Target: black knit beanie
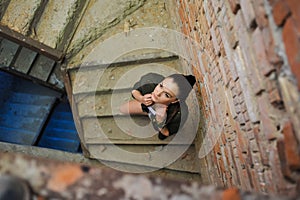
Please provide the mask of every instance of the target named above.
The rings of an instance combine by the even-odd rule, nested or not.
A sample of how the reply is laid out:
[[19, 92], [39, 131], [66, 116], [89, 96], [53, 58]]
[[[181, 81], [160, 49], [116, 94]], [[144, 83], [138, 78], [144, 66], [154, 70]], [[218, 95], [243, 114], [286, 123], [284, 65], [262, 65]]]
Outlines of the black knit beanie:
[[172, 80], [178, 85], [179, 89], [179, 95], [176, 97], [181, 100], [185, 100], [189, 94], [193, 87], [196, 81], [195, 77], [192, 75], [174, 74], [169, 76], [169, 77], [174, 79]]

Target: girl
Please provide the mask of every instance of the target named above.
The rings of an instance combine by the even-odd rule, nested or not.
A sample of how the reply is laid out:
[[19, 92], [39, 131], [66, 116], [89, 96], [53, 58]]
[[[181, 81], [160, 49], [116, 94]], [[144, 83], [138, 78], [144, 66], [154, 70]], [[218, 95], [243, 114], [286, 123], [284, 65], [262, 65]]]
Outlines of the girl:
[[196, 81], [194, 76], [190, 75], [186, 76], [182, 74], [174, 74], [169, 76], [165, 78], [158, 74], [150, 73], [145, 75], [135, 84], [131, 93], [134, 100], [127, 102], [120, 107], [120, 111], [125, 114], [147, 114], [151, 120], [154, 129], [158, 131], [158, 138], [162, 140], [173, 134], [177, 133], [179, 129], [184, 123], [187, 118], [188, 112], [187, 106], [185, 101], [191, 90]]

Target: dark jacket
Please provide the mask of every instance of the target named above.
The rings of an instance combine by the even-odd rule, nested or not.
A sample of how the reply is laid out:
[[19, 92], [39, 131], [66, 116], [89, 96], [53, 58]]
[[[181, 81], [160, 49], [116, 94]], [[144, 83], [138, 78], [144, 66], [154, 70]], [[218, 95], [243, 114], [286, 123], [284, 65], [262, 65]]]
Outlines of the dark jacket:
[[[179, 128], [182, 127], [185, 122], [187, 118], [188, 111], [187, 106], [185, 102], [176, 102], [178, 103], [171, 104], [168, 106], [167, 111], [167, 117], [165, 123], [162, 127], [166, 127], [169, 131], [169, 135], [172, 135], [178, 132]], [[149, 74], [144, 75], [138, 82], [134, 84], [133, 88], [134, 90], [138, 90], [142, 95], [148, 94], [153, 92], [155, 88], [164, 78], [162, 75], [157, 74], [153, 73], [149, 73]], [[149, 112], [148, 107], [143, 104], [142, 103], [142, 108], [144, 112]], [[152, 121], [152, 123], [155, 129], [158, 130], [157, 124], [156, 123]]]

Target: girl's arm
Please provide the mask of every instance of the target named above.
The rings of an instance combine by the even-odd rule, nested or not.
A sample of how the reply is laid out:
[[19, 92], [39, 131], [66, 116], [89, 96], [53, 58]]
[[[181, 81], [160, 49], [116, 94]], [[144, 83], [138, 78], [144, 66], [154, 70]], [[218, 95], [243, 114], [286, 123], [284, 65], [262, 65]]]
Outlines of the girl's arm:
[[151, 105], [153, 103], [152, 98], [151, 96], [153, 95], [149, 94], [142, 95], [140, 91], [136, 90], [132, 90], [132, 92], [131, 92], [133, 97], [138, 101], [143, 104], [147, 106]]

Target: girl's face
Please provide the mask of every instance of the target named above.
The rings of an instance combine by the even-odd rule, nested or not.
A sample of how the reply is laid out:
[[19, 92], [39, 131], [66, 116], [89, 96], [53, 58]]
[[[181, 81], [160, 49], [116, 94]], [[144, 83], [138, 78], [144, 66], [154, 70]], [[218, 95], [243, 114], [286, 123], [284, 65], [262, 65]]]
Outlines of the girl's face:
[[174, 103], [178, 101], [177, 97], [176, 97], [179, 93], [179, 88], [177, 84], [173, 82], [173, 79], [171, 78], [165, 78], [162, 82], [157, 85], [152, 93], [152, 99], [154, 103], [159, 103], [167, 105], [171, 104], [169, 103]]

